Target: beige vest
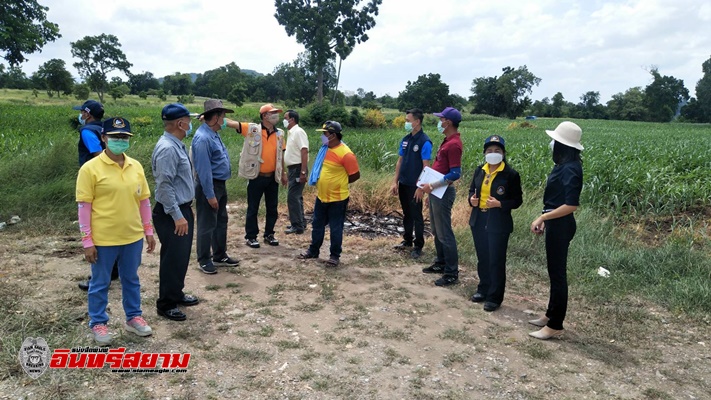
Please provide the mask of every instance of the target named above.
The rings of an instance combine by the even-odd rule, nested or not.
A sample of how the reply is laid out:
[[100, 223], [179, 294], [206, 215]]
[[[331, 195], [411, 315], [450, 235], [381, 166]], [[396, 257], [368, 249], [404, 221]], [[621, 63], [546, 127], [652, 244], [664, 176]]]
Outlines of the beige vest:
[[[255, 179], [259, 174], [261, 164], [264, 162], [261, 156], [263, 148], [262, 139], [262, 128], [261, 124], [250, 123], [248, 130], [240, 156], [238, 175], [246, 179]], [[283, 169], [283, 147], [284, 133], [282, 129], [277, 128], [276, 164], [275, 177], [276, 182], [280, 182], [281, 176]]]

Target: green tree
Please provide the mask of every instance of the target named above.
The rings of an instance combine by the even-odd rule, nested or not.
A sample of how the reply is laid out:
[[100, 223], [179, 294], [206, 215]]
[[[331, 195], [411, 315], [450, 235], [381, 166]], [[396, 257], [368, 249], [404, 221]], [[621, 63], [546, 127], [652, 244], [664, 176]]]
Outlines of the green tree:
[[40, 66], [37, 72], [37, 77], [45, 82], [45, 89], [49, 92], [56, 91], [58, 98], [60, 95], [60, 90], [66, 94], [71, 94], [74, 85], [74, 81], [70, 72], [66, 69], [64, 60], [58, 59], [51, 59]]
[[74, 96], [77, 100], [83, 101], [88, 99], [90, 94], [90, 89], [88, 85], [84, 83], [80, 84], [75, 84], [75, 85], [73, 90]]
[[4, 75], [3, 79], [5, 83], [5, 87], [12, 89], [28, 89], [31, 85], [31, 81], [22, 70], [22, 69], [16, 66], [11, 66], [8, 70]]
[[606, 113], [603, 105], [601, 105], [599, 101], [600, 97], [600, 93], [597, 91], [589, 91], [580, 96], [581, 101], [578, 105], [581, 114], [581, 118], [590, 119], [602, 119], [606, 118]]
[[173, 75], [166, 76], [163, 78], [163, 82], [162, 86], [164, 91], [173, 95], [185, 95], [193, 93], [193, 82], [190, 74], [186, 73], [175, 72]]
[[522, 114], [532, 104], [531, 99], [526, 95], [532, 93], [532, 87], [539, 84], [541, 80], [528, 70], [526, 65], [515, 69], [508, 66], [502, 69], [503, 73], [500, 77], [487, 77], [474, 79], [471, 88], [473, 95], [470, 99], [474, 104], [473, 113], [483, 113], [496, 116], [504, 116], [513, 119]]
[[640, 121], [644, 121], [648, 120], [648, 112], [644, 102], [644, 93], [641, 87], [633, 87], [622, 93], [618, 93], [612, 96], [611, 100], [607, 102], [608, 114], [611, 119], [619, 120]]
[[546, 97], [541, 100], [534, 101], [530, 109], [530, 114], [539, 117], [551, 117], [552, 111], [552, 106], [549, 98]]
[[363, 0], [344, 1], [340, 0], [275, 0], [276, 11], [275, 16], [279, 24], [283, 26], [288, 36], [295, 36], [297, 41], [305, 46], [311, 62], [318, 74], [317, 98], [320, 103], [323, 99], [324, 93], [324, 70], [330, 61], [337, 56], [342, 60], [346, 59], [352, 52], [356, 44], [367, 41], [368, 37], [365, 32], [375, 26], [374, 16], [378, 14], [378, 7], [383, 0], [371, 0], [361, 8], [357, 8]]
[[86, 36], [82, 39], [75, 42], [70, 42], [72, 56], [81, 60], [72, 65], [77, 68], [80, 75], [94, 92], [96, 92], [101, 102], [103, 102], [103, 96], [108, 88], [107, 73], [114, 71], [120, 71], [128, 75], [130, 74], [129, 68], [133, 65], [128, 62], [119, 42], [117, 37], [113, 35], [102, 34], [97, 36]]
[[[199, 96], [224, 99], [228, 99], [228, 94], [238, 88], [248, 89], [250, 77], [246, 74], [233, 62], [224, 66], [211, 70], [205, 72], [197, 76], [193, 86], [193, 93]], [[244, 101], [244, 95], [239, 95], [240, 98]]]
[[441, 111], [444, 108], [452, 105], [452, 99], [449, 93], [449, 86], [441, 81], [441, 75], [430, 73], [428, 74], [419, 76], [415, 82], [408, 81], [404, 91], [400, 92], [398, 98], [398, 110], [403, 111], [413, 108], [420, 108], [426, 113]]
[[703, 77], [697, 82], [696, 88], [696, 97], [699, 110], [698, 111], [698, 118], [697, 122], [711, 122], [711, 57], [703, 63], [702, 66]]
[[551, 109], [551, 117], [558, 118], [564, 116], [564, 107], [566, 102], [561, 92], [557, 92], [552, 98]]
[[473, 104], [472, 114], [485, 114], [497, 116], [503, 115], [504, 111], [504, 100], [497, 91], [497, 77], [481, 77], [473, 79], [471, 90], [473, 94], [469, 99]]
[[683, 80], [675, 78], [672, 76], [663, 76], [659, 73], [657, 68], [653, 67], [650, 72], [653, 77], [653, 82], [646, 87], [644, 100], [652, 121], [659, 122], [670, 122], [675, 115], [681, 103], [689, 100], [689, 92], [684, 86]]
[[160, 83], [156, 77], [150, 72], [143, 72], [143, 73], [134, 75], [134, 74], [128, 75], [128, 84], [131, 90], [130, 94], [138, 94], [142, 92], [147, 92], [152, 89], [156, 90], [160, 88]]
[[8, 61], [10, 66], [17, 66], [27, 60], [24, 55], [40, 51], [47, 42], [51, 42], [61, 37], [57, 24], [47, 21], [46, 14], [48, 7], [42, 6], [35, 0], [3, 0], [0, 4], [0, 49], [3, 53], [3, 58]]

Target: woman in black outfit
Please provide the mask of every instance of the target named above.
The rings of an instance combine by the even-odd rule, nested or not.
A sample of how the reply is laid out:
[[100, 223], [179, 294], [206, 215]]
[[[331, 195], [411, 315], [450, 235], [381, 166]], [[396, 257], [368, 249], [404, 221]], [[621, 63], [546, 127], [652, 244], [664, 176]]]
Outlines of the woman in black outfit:
[[506, 163], [505, 141], [502, 137], [495, 135], [487, 138], [484, 143], [484, 153], [486, 162], [475, 170], [469, 192], [469, 204], [473, 207], [469, 223], [471, 228], [477, 256], [477, 268], [480, 281], [476, 292], [470, 299], [474, 302], [484, 302], [483, 309], [490, 312], [498, 309], [503, 301], [506, 281], [506, 254], [509, 237], [514, 228], [510, 210], [520, 207], [522, 203], [522, 193], [520, 175]]
[[554, 131], [545, 131], [552, 139], [554, 167], [548, 178], [544, 194], [544, 206], [543, 213], [531, 223], [531, 231], [539, 235], [545, 233], [545, 241], [548, 272], [551, 286], [548, 306], [545, 316], [528, 322], [542, 328], [538, 331], [529, 333], [532, 337], [544, 340], [561, 335], [563, 331], [563, 322], [567, 311], [568, 291], [566, 267], [569, 244], [576, 232], [576, 224], [573, 213], [579, 207], [579, 199], [583, 183], [583, 173], [580, 152], [584, 149], [580, 142], [582, 132], [580, 126], [568, 121], [560, 123]]

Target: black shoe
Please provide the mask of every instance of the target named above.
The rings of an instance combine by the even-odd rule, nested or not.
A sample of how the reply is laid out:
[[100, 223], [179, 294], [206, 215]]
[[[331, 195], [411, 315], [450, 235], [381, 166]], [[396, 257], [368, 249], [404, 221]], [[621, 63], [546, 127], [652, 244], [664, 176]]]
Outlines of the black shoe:
[[310, 259], [314, 259], [319, 257], [319, 255], [315, 254], [313, 254], [309, 251], [308, 250], [299, 255], [298, 258], [303, 260]]
[[414, 259], [418, 259], [422, 254], [422, 248], [415, 247], [410, 253], [410, 256]]
[[436, 286], [440, 286], [444, 287], [454, 285], [458, 283], [458, 276], [448, 275], [443, 275], [442, 277], [438, 279], [434, 282]]
[[499, 304], [492, 302], [484, 302], [483, 309], [483, 310], [488, 312], [492, 312], [496, 310], [500, 307], [500, 304]]
[[290, 226], [284, 231], [286, 235], [287, 234], [302, 234], [304, 233], [304, 229], [299, 229], [292, 226]]
[[179, 305], [186, 306], [193, 306], [199, 304], [199, 300], [196, 296], [190, 295], [184, 295], [182, 299], [178, 302]]
[[471, 297], [471, 301], [477, 303], [483, 302], [485, 299], [485, 295], [479, 292], [477, 292]]
[[199, 266], [200, 269], [203, 273], [208, 274], [216, 274], [217, 272], [217, 270], [212, 262], [208, 262], [208, 263]]
[[91, 276], [89, 276], [87, 280], [78, 282], [78, 286], [81, 290], [86, 291], [90, 290], [89, 289], [89, 282], [91, 278]]
[[440, 263], [435, 262], [427, 268], [423, 268], [422, 271], [424, 273], [430, 273], [443, 274], [444, 272], [445, 265]]
[[277, 246], [279, 245], [279, 241], [275, 238], [273, 234], [268, 235], [264, 236], [264, 241], [270, 245], [273, 246]]
[[226, 255], [225, 256], [218, 259], [213, 258], [213, 263], [215, 266], [224, 267], [233, 267], [239, 265], [240, 261], [236, 259], [234, 259]]
[[246, 239], [246, 245], [252, 248], [260, 248], [260, 244], [255, 237], [251, 239]]
[[403, 240], [401, 243], [393, 247], [394, 249], [399, 250], [408, 250], [413, 247], [413, 243], [411, 241]]
[[174, 321], [182, 321], [186, 320], [186, 316], [181, 310], [176, 307], [172, 309], [163, 311], [164, 310], [157, 309], [157, 313], [158, 315]]

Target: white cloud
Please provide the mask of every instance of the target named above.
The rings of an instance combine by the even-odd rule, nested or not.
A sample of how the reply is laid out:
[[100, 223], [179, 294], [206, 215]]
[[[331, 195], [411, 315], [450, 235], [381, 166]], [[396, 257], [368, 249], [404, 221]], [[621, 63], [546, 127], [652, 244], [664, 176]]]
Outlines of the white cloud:
[[[452, 91], [468, 98], [473, 78], [500, 75], [502, 67], [527, 65], [530, 71], [542, 78], [541, 86], [534, 88], [533, 98], [551, 97], [560, 90], [568, 100], [577, 102], [581, 94], [590, 90], [600, 91], [602, 101], [631, 87], [648, 85], [649, 75], [644, 68], [657, 65], [661, 73], [683, 79], [691, 93], [701, 74], [701, 64], [711, 56], [708, 46], [711, 41], [711, 4], [694, 0], [583, 0], [573, 1], [545, 0], [537, 1], [513, 0], [502, 2], [475, 0], [385, 0], [381, 6], [375, 27], [368, 32], [369, 40], [358, 45], [343, 64], [339, 89], [352, 91], [358, 88], [395, 96], [411, 81], [424, 74], [439, 73]], [[28, 55], [30, 61], [22, 67], [29, 74], [49, 58], [63, 58], [71, 68], [70, 43], [88, 35], [109, 33], [117, 36], [134, 72], [151, 71], [158, 77], [178, 72], [201, 72], [234, 62], [241, 68], [270, 73], [278, 64], [292, 62], [304, 48], [275, 21], [273, 1], [129, 0], [96, 2], [87, 0], [52, 0], [47, 18], [60, 25], [61, 39], [45, 46], [42, 53]]]

